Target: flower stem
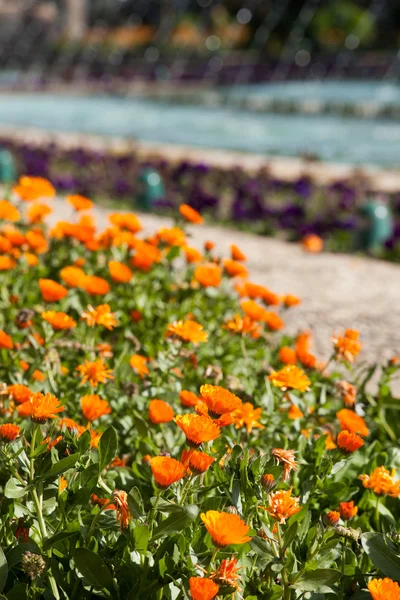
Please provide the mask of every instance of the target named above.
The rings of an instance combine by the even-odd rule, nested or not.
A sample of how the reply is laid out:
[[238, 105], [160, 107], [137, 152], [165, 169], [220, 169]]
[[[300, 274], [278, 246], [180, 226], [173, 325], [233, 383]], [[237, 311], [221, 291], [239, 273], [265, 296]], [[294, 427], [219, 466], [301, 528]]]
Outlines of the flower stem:
[[212, 555], [208, 566], [207, 573], [208, 574], [210, 573], [214, 562], [219, 551], [219, 547], [215, 547]]
[[375, 522], [377, 530], [378, 531], [380, 531], [380, 516], [379, 509], [380, 497], [378, 494], [377, 497], [375, 508]]

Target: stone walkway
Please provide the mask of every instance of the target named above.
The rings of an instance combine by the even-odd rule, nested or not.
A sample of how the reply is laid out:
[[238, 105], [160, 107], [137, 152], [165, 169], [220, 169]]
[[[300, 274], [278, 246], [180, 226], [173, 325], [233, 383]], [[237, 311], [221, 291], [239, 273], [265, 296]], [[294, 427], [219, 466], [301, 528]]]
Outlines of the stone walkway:
[[[330, 338], [333, 332], [339, 333], [346, 328], [355, 328], [360, 330], [364, 347], [362, 356], [365, 360], [381, 362], [400, 352], [400, 267], [386, 262], [347, 255], [323, 253], [316, 255], [305, 253], [298, 245], [225, 228], [207, 225], [190, 227], [193, 245], [200, 249], [207, 239], [217, 243], [217, 252], [228, 257], [230, 243], [236, 243], [247, 256], [252, 281], [262, 284], [279, 294], [290, 293], [298, 295], [303, 301], [301, 305], [290, 310], [286, 316], [287, 331], [293, 333], [300, 329], [308, 329], [313, 333], [314, 349], [319, 358], [328, 358], [331, 348]], [[151, 233], [161, 226], [170, 226], [173, 221], [169, 218], [143, 214], [140, 217], [146, 233]], [[55, 210], [52, 220], [71, 218], [70, 206], [61, 200], [54, 200]], [[97, 226], [101, 229], [107, 226], [107, 216], [112, 210], [97, 206], [94, 210]]]

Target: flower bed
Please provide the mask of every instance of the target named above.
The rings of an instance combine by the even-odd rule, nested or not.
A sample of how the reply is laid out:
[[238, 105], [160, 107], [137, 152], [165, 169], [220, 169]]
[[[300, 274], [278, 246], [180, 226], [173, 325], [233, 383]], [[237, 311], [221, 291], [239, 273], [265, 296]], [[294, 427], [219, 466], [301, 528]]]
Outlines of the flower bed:
[[[50, 178], [60, 192], [79, 193], [95, 198], [115, 199], [134, 204], [141, 190], [140, 175], [144, 168], [155, 168], [161, 175], [165, 185], [166, 195], [155, 204], [154, 209], [163, 212], [171, 212], [188, 199], [192, 206], [207, 216], [264, 234], [285, 236], [289, 240], [297, 240], [312, 232], [324, 238], [328, 250], [353, 251], [358, 220], [357, 209], [365, 198], [367, 183], [359, 177], [346, 181], [338, 181], [328, 186], [321, 186], [306, 176], [292, 183], [274, 178], [266, 168], [252, 174], [239, 168], [225, 169], [205, 164], [195, 164], [188, 162], [173, 163], [158, 157], [146, 161], [134, 152], [97, 151], [86, 148], [65, 149], [55, 144], [38, 147], [10, 139], [0, 139], [0, 147], [8, 148], [16, 158], [19, 172]], [[400, 260], [400, 194], [393, 194], [389, 199], [394, 218], [394, 231], [380, 255], [391, 260]]]
[[202, 216], [187, 205], [180, 205], [176, 226], [142, 238], [140, 220], [132, 213], [113, 213], [108, 230], [97, 233], [88, 211], [93, 203], [81, 196], [70, 196], [72, 220], [56, 224], [49, 232], [44, 224], [55, 188], [45, 179], [22, 177], [9, 199], [0, 202], [0, 215], [5, 222], [0, 236], [2, 281], [0, 454], [2, 530], [0, 592], [8, 598], [134, 598], [210, 600], [214, 598], [285, 599], [330, 597], [387, 599], [400, 597], [400, 559], [398, 533], [400, 483], [394, 471], [399, 467], [397, 407], [389, 383], [398, 370], [395, 358], [381, 368], [377, 395], [367, 392], [367, 384], [378, 367], [357, 363], [361, 345], [358, 332], [350, 329], [332, 338], [332, 356], [327, 364], [313, 356], [310, 333], [302, 332], [294, 340], [283, 334], [285, 313], [301, 301], [291, 294], [282, 297], [248, 280], [245, 255], [233, 244], [230, 257], [219, 259], [210, 240], [202, 250], [190, 247], [185, 222], [202, 224]]

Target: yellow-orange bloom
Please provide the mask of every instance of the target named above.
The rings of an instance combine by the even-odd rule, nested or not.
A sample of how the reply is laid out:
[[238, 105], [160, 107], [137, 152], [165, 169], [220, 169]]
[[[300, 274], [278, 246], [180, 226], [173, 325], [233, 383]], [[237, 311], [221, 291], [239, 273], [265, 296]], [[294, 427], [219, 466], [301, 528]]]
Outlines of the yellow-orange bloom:
[[70, 287], [80, 287], [85, 276], [84, 271], [80, 267], [71, 265], [63, 268], [60, 272], [60, 279]]
[[369, 435], [369, 430], [366, 424], [364, 419], [353, 411], [349, 409], [342, 409], [336, 413], [338, 419], [342, 430], [346, 430], [353, 433], [357, 433], [362, 436], [365, 437]]
[[355, 330], [347, 329], [343, 336], [334, 336], [332, 339], [335, 349], [337, 358], [342, 358], [346, 360], [351, 363], [353, 362], [360, 352], [362, 348], [362, 344], [358, 340], [359, 336], [359, 332]]
[[272, 454], [283, 466], [283, 479], [286, 483], [290, 477], [290, 473], [293, 469], [294, 472], [298, 470], [298, 464], [295, 459], [295, 454], [293, 450], [286, 450], [279, 448], [275, 448], [272, 450]]
[[13, 192], [17, 194], [23, 201], [31, 201], [46, 197], [50, 198], [54, 197], [56, 192], [52, 184], [46, 179], [41, 177], [25, 176], [21, 176], [17, 185], [13, 187]]
[[164, 489], [183, 478], [186, 473], [186, 468], [182, 463], [171, 457], [159, 456], [151, 459], [150, 466], [155, 480], [159, 487]]
[[299, 407], [295, 404], [291, 404], [290, 408], [288, 412], [288, 418], [292, 420], [294, 420], [305, 417], [304, 416], [304, 414]]
[[178, 227], [174, 227], [170, 228], [162, 228], [157, 232], [155, 237], [156, 241], [163, 242], [169, 246], [176, 246], [183, 247], [187, 245], [186, 241], [186, 237], [184, 231]]
[[174, 418], [174, 414], [173, 410], [169, 404], [162, 400], [158, 399], [152, 399], [149, 404], [149, 420], [154, 424], [166, 423], [172, 421]]
[[324, 244], [322, 238], [315, 234], [310, 233], [305, 236], [302, 241], [303, 250], [313, 253], [319, 253], [323, 250]]
[[296, 364], [297, 360], [296, 352], [291, 348], [287, 346], [284, 346], [279, 349], [279, 358], [281, 362], [288, 365], [292, 365]]
[[191, 448], [190, 450], [183, 450], [182, 455], [181, 462], [186, 466], [184, 467], [189, 467], [192, 472], [198, 475], [199, 474], [206, 472], [214, 461], [214, 458], [207, 454], [203, 452], [197, 451]]
[[372, 489], [375, 494], [380, 495], [387, 495], [396, 498], [400, 496], [400, 480], [394, 481], [395, 470], [390, 471], [383, 466], [375, 468], [371, 475], [362, 474], [358, 477], [362, 482], [364, 487], [368, 489]]
[[251, 536], [247, 535], [250, 529], [250, 527], [243, 521], [239, 515], [216, 511], [217, 510], [211, 510], [201, 514], [200, 516], [208, 532], [211, 536], [213, 543], [218, 547], [223, 548], [232, 544], [242, 544], [252, 540]]
[[111, 408], [109, 404], [106, 400], [102, 399], [96, 394], [89, 394], [91, 395], [86, 395], [81, 398], [81, 404], [82, 412], [84, 416], [88, 421], [92, 421], [99, 418], [104, 415], [111, 413]]
[[248, 276], [248, 270], [241, 262], [230, 259], [224, 259], [223, 263], [225, 270], [231, 277], [244, 277], [244, 278]]
[[122, 490], [114, 490], [112, 496], [117, 513], [116, 516], [117, 521], [120, 525], [120, 530], [129, 526], [131, 515], [128, 504], [128, 496], [126, 492]]
[[187, 408], [191, 407], [195, 407], [199, 402], [199, 398], [192, 392], [187, 390], [183, 390], [179, 393], [180, 401], [182, 406]]
[[255, 408], [250, 402], [246, 402], [241, 405], [241, 407], [236, 410], [232, 413], [236, 429], [246, 427], [247, 432], [250, 433], [252, 432], [253, 428], [263, 429], [264, 427], [259, 421], [261, 417], [262, 409], [260, 408]]
[[13, 222], [18, 222], [20, 219], [20, 214], [17, 208], [13, 204], [6, 200], [2, 199], [0, 202], [0, 220], [3, 220]]
[[104, 278], [92, 275], [91, 276], [85, 275], [80, 284], [85, 291], [91, 295], [103, 295], [107, 294], [110, 290], [110, 286], [108, 282]]
[[201, 224], [205, 221], [204, 220], [200, 213], [187, 204], [184, 204], [180, 205], [179, 210], [180, 214], [188, 221], [194, 224]]
[[284, 524], [288, 518], [302, 510], [299, 504], [299, 498], [291, 496], [291, 487], [290, 490], [279, 490], [276, 492], [269, 494], [268, 499], [269, 503], [268, 508], [268, 512], [270, 516], [276, 519], [279, 523]]
[[77, 194], [73, 195], [71, 195], [67, 196], [66, 200], [71, 204], [76, 211], [79, 211], [88, 210], [92, 208], [94, 204], [91, 200], [81, 195]]
[[88, 381], [91, 386], [95, 386], [99, 383], [105, 383], [109, 379], [113, 379], [112, 370], [107, 368], [105, 364], [102, 359], [98, 359], [92, 362], [85, 359], [84, 364], [78, 366], [77, 369], [81, 374], [83, 376], [82, 380], [82, 384]]
[[231, 253], [231, 258], [236, 261], [240, 261], [245, 262], [247, 259], [246, 255], [234, 244], [233, 243], [230, 247]]
[[195, 268], [194, 275], [195, 279], [204, 287], [217, 287], [220, 285], [222, 277], [222, 272], [220, 267], [212, 263], [206, 263]]
[[202, 342], [206, 342], [208, 338], [208, 334], [204, 330], [202, 325], [192, 320], [183, 321], [181, 320], [168, 325], [167, 331], [166, 333], [167, 337], [176, 336], [180, 338], [184, 341], [191, 342], [196, 345]]
[[13, 384], [8, 386], [7, 390], [11, 397], [16, 403], [21, 404], [25, 402], [28, 402], [33, 393], [28, 387], [22, 384]]
[[202, 258], [202, 254], [195, 248], [187, 246], [186, 245], [183, 249], [187, 262], [191, 264], [192, 263], [197, 263], [201, 262]]
[[191, 577], [189, 580], [190, 594], [192, 600], [212, 600], [217, 594], [219, 590], [219, 586], [213, 581], [211, 579], [198, 577]]
[[220, 428], [212, 419], [207, 416], [202, 416], [190, 414], [180, 415], [175, 417], [175, 421], [185, 434], [188, 445], [194, 447], [199, 447], [202, 443], [214, 440], [220, 435]]
[[223, 414], [234, 411], [241, 407], [242, 403], [241, 399], [223, 387], [206, 384], [200, 387], [200, 393], [203, 400], [207, 406], [211, 415], [217, 417]]
[[352, 453], [354, 452], [364, 445], [364, 441], [360, 436], [355, 433], [350, 432], [346, 430], [343, 430], [338, 434], [336, 442], [338, 447], [342, 450], [347, 453]]
[[288, 294], [284, 296], [283, 295], [282, 302], [286, 308], [287, 306], [287, 308], [301, 304], [301, 299], [296, 296], [292, 294]]
[[13, 349], [14, 345], [12, 338], [7, 334], [4, 331], [0, 330], [0, 348], [9, 349]]
[[355, 406], [356, 403], [357, 389], [355, 386], [343, 380], [344, 381], [338, 381], [336, 385], [337, 389], [341, 396], [343, 400], [345, 405], [350, 408]]
[[68, 294], [68, 290], [60, 284], [52, 280], [48, 279], [39, 279], [39, 286], [42, 297], [44, 301], [49, 302], [56, 302], [64, 298]]
[[95, 307], [88, 305], [87, 310], [81, 314], [81, 318], [85, 321], [88, 326], [92, 327], [96, 325], [103, 326], [109, 330], [111, 330], [118, 325], [118, 322], [114, 315], [111, 311], [109, 304], [102, 304]]
[[0, 256], [0, 271], [5, 271], [10, 270], [14, 268], [16, 264], [14, 260], [11, 257], [7, 256]]
[[398, 583], [389, 578], [382, 579], [372, 579], [368, 584], [368, 589], [371, 595], [373, 600], [400, 600], [400, 587]]
[[42, 318], [51, 325], [54, 329], [59, 330], [70, 329], [76, 327], [76, 322], [69, 316], [66, 313], [54, 311], [46, 311], [41, 314]]
[[261, 330], [260, 326], [247, 316], [241, 317], [240, 315], [236, 314], [233, 318], [227, 321], [226, 323], [222, 325], [223, 328], [234, 333], [239, 333], [243, 335], [249, 334], [253, 339], [258, 339], [261, 334]]
[[133, 273], [129, 267], [123, 263], [118, 261], [108, 261], [108, 267], [110, 275], [113, 280], [118, 283], [127, 283], [133, 278]]
[[39, 224], [43, 222], [46, 216], [47, 216], [53, 212], [52, 208], [44, 204], [33, 204], [28, 207], [26, 214], [30, 223], [35, 224]]
[[30, 397], [31, 411], [30, 416], [32, 421], [43, 424], [49, 419], [58, 419], [58, 414], [56, 413], [62, 412], [65, 408], [55, 396], [49, 393], [43, 394], [40, 392], [36, 392]]
[[12, 441], [16, 439], [19, 435], [20, 433], [20, 428], [18, 425], [12, 424], [8, 423], [10, 424], [4, 424], [0, 425], [0, 439], [4, 441]]
[[149, 374], [149, 370], [147, 366], [148, 358], [144, 356], [137, 354], [136, 354], [131, 357], [129, 362], [130, 362], [131, 367], [138, 373], [140, 377], [144, 377], [145, 375]]
[[294, 389], [303, 392], [307, 391], [311, 383], [304, 371], [295, 365], [288, 365], [277, 372], [276, 371], [272, 372], [268, 379], [272, 382], [272, 384], [284, 390], [289, 389]]
[[340, 514], [342, 518], [348, 520], [352, 518], [357, 515], [358, 511], [358, 506], [354, 506], [354, 501], [349, 501], [351, 502], [341, 502], [340, 505]]
[[133, 213], [114, 213], [108, 216], [110, 222], [114, 225], [122, 229], [126, 229], [132, 233], [136, 233], [142, 229], [142, 226], [137, 216]]

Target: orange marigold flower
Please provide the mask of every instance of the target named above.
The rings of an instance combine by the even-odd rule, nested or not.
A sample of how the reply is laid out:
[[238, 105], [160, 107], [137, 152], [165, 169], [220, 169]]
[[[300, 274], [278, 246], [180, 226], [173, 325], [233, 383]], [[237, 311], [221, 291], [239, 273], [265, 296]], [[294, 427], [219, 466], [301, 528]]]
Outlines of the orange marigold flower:
[[364, 445], [364, 441], [360, 436], [355, 433], [350, 432], [346, 430], [343, 430], [338, 434], [336, 442], [338, 447], [342, 450], [347, 453], [352, 453], [354, 452]]
[[4, 271], [13, 269], [14, 268], [16, 264], [14, 260], [11, 257], [7, 256], [0, 256], [0, 271]]
[[143, 228], [137, 216], [133, 213], [114, 213], [108, 216], [110, 222], [114, 225], [122, 229], [126, 229], [132, 233], [137, 233]]
[[0, 234], [0, 253], [7, 253], [11, 251], [12, 247], [11, 241], [4, 236]]
[[46, 252], [48, 245], [47, 241], [42, 232], [37, 230], [27, 231], [25, 238], [27, 243], [31, 249], [33, 251], [40, 254]]
[[88, 293], [92, 295], [103, 295], [107, 294], [110, 290], [110, 286], [108, 282], [104, 278], [92, 275], [91, 276], [85, 275], [80, 284], [83, 289]]
[[194, 275], [195, 279], [204, 287], [217, 287], [220, 285], [222, 277], [222, 272], [220, 267], [212, 263], [206, 263], [195, 268]]
[[77, 424], [73, 419], [66, 417], [64, 417], [59, 420], [58, 425], [61, 430], [64, 426], [72, 435], [78, 435], [80, 436], [86, 429], [81, 425]]
[[26, 361], [22, 360], [20, 360], [20, 365], [23, 371], [27, 371], [29, 369], [29, 365]]
[[291, 470], [296, 471], [298, 470], [298, 465], [295, 459], [295, 452], [292, 450], [286, 450], [279, 448], [274, 448], [272, 451], [272, 456], [277, 459], [279, 463], [283, 464], [283, 479], [286, 483], [289, 479]]
[[187, 204], [183, 204], [179, 206], [179, 210], [180, 214], [184, 217], [185, 220], [194, 224], [201, 224], [205, 221], [204, 220], [200, 213]]
[[369, 430], [366, 424], [364, 419], [353, 411], [349, 409], [342, 409], [335, 414], [339, 420], [340, 425], [341, 429], [346, 430], [353, 433], [357, 433], [362, 436], [365, 437], [369, 435]]
[[202, 416], [190, 414], [180, 415], [175, 417], [176, 424], [181, 428], [185, 435], [187, 444], [192, 447], [197, 448], [204, 442], [212, 441], [220, 435], [220, 427], [211, 419], [207, 416]]
[[188, 263], [196, 263], [201, 262], [202, 258], [202, 254], [195, 248], [190, 247], [186, 245], [183, 249], [185, 254], [186, 259]]
[[340, 513], [336, 511], [331, 511], [324, 515], [323, 519], [326, 525], [334, 527], [338, 522], [340, 519]]
[[350, 408], [355, 406], [356, 402], [357, 388], [353, 385], [343, 380], [344, 381], [338, 381], [336, 384], [337, 389], [341, 396], [343, 400], [345, 405]]
[[160, 488], [165, 489], [185, 476], [186, 472], [186, 468], [182, 463], [171, 457], [159, 456], [151, 459], [150, 464], [154, 479]]
[[240, 261], [245, 262], [247, 259], [246, 255], [234, 244], [233, 243], [230, 247], [231, 254], [231, 258], [236, 261]]
[[340, 505], [340, 514], [342, 518], [347, 520], [351, 519], [357, 515], [358, 511], [358, 506], [354, 506], [354, 501], [349, 501], [351, 502], [341, 502]]
[[8, 386], [7, 390], [13, 400], [19, 404], [26, 402], [28, 402], [33, 393], [28, 387], [22, 384], [13, 384]]
[[274, 370], [268, 378], [272, 383], [274, 385], [284, 390], [289, 389], [294, 389], [303, 392], [307, 391], [311, 383], [304, 371], [295, 365], [288, 365], [277, 372]]
[[51, 325], [54, 329], [59, 330], [70, 329], [76, 327], [76, 322], [69, 316], [63, 312], [57, 312], [52, 310], [50, 311], [46, 311], [41, 314], [42, 318]]
[[352, 363], [361, 351], [362, 345], [358, 340], [359, 336], [359, 332], [355, 330], [347, 329], [343, 336], [334, 336], [332, 339], [335, 349], [337, 358], [342, 358]]
[[239, 333], [243, 335], [249, 334], [253, 339], [258, 339], [261, 334], [261, 330], [260, 326], [247, 316], [242, 318], [240, 315], [236, 314], [233, 318], [229, 320], [221, 326], [225, 329], [230, 331], [234, 333]]
[[0, 330], [0, 348], [7, 349], [13, 349], [14, 345], [12, 338], [7, 334], [4, 331]]
[[302, 241], [303, 250], [313, 253], [318, 253], [322, 252], [324, 245], [322, 238], [315, 234], [310, 233], [305, 236]]
[[362, 482], [364, 487], [368, 489], [372, 489], [375, 494], [380, 495], [387, 495], [396, 498], [400, 496], [400, 480], [395, 482], [394, 480], [395, 470], [390, 471], [383, 466], [381, 466], [374, 469], [374, 471], [369, 475], [363, 474], [358, 477]]
[[215, 243], [212, 241], [206, 241], [204, 244], [204, 250], [207, 252], [211, 252], [215, 247]]
[[129, 526], [131, 515], [128, 504], [128, 495], [125, 491], [121, 490], [114, 490], [112, 496], [117, 512], [116, 517], [117, 521], [120, 525], [120, 529], [121, 531]]
[[154, 424], [166, 423], [172, 421], [174, 418], [174, 414], [173, 410], [169, 404], [162, 400], [158, 399], [152, 399], [149, 404], [149, 417], [150, 421]]
[[135, 254], [131, 260], [132, 265], [137, 268], [144, 272], [148, 272], [154, 263], [158, 263], [161, 261], [162, 255], [158, 248], [148, 243], [143, 241], [139, 241], [136, 246], [136, 250]]
[[297, 296], [290, 294], [288, 294], [284, 296], [283, 295], [282, 302], [286, 308], [287, 306], [287, 308], [301, 304], [301, 300]]
[[199, 402], [199, 398], [193, 392], [186, 390], [182, 390], [179, 394], [181, 405], [186, 408], [193, 407], [195, 407]]
[[70, 287], [80, 287], [85, 277], [85, 274], [83, 270], [77, 266], [68, 266], [63, 268], [60, 272], [60, 279]]
[[168, 325], [167, 331], [166, 333], [167, 337], [176, 336], [187, 342], [191, 342], [196, 345], [202, 342], [206, 342], [208, 338], [208, 334], [204, 330], [202, 325], [192, 320], [183, 321], [181, 320]]
[[234, 411], [238, 409], [242, 406], [242, 402], [240, 398], [223, 387], [206, 384], [200, 387], [200, 393], [203, 400], [207, 406], [211, 415], [211, 416], [218, 417], [226, 413]]
[[189, 582], [190, 592], [192, 600], [212, 600], [217, 594], [219, 590], [219, 586], [213, 581], [211, 579], [198, 577], [190, 577]]
[[263, 307], [253, 300], [241, 301], [241, 307], [244, 312], [248, 317], [254, 321], [265, 321], [268, 315], [268, 311]]
[[32, 375], [32, 379], [36, 381], [43, 382], [46, 378], [46, 377], [40, 370], [36, 369], [35, 369]]
[[3, 199], [4, 200], [0, 200], [0, 220], [4, 220], [12, 222], [16, 222], [20, 220], [20, 214], [18, 210], [12, 203], [8, 201]]
[[91, 395], [86, 395], [81, 398], [81, 404], [82, 412], [84, 416], [88, 421], [92, 421], [97, 419], [104, 415], [111, 413], [111, 408], [109, 404], [106, 400], [102, 399], [96, 394], [89, 394]]
[[400, 587], [398, 583], [389, 578], [382, 579], [372, 579], [368, 584], [368, 589], [371, 595], [373, 600], [400, 600]]
[[49, 393], [43, 394], [40, 392], [36, 392], [30, 397], [31, 411], [30, 417], [32, 421], [43, 424], [47, 422], [48, 419], [58, 419], [58, 414], [56, 413], [62, 412], [65, 408], [55, 396]]
[[19, 404], [16, 408], [16, 410], [19, 416], [23, 418], [25, 417], [29, 417], [31, 414], [32, 410], [32, 406], [29, 400]]
[[250, 529], [250, 527], [243, 521], [239, 515], [216, 511], [217, 510], [211, 510], [201, 514], [200, 516], [208, 532], [211, 536], [213, 543], [218, 547], [223, 548], [232, 544], [242, 544], [252, 540], [251, 536], [247, 535]]
[[46, 179], [42, 177], [26, 176], [21, 176], [17, 185], [13, 187], [13, 192], [19, 196], [23, 201], [31, 201], [46, 197], [51, 198], [55, 196], [56, 192], [52, 184]]
[[29, 252], [25, 252], [24, 251], [23, 256], [26, 261], [28, 265], [32, 267], [35, 266], [39, 263], [39, 259], [38, 258], [35, 254]]
[[273, 475], [268, 473], [262, 476], [261, 483], [263, 487], [267, 492], [271, 491], [275, 484], [275, 480]]
[[304, 416], [304, 414], [299, 407], [295, 404], [291, 404], [290, 408], [288, 412], [288, 418], [292, 420], [294, 420], [305, 417]]
[[177, 246], [182, 247], [186, 246], [186, 236], [184, 232], [178, 227], [174, 227], [170, 228], [161, 228], [156, 234], [156, 239], [164, 243], [169, 246]]
[[130, 268], [126, 265], [121, 262], [117, 261], [108, 261], [108, 267], [110, 275], [113, 280], [118, 283], [127, 283], [133, 278], [133, 274]]
[[26, 215], [30, 223], [35, 224], [39, 224], [43, 222], [46, 216], [47, 216], [53, 212], [53, 209], [48, 206], [44, 204], [33, 204], [29, 206]]
[[268, 508], [268, 512], [270, 516], [276, 519], [279, 523], [284, 524], [288, 518], [302, 510], [299, 504], [299, 498], [291, 496], [292, 487], [288, 490], [278, 490], [277, 492], [269, 494], [268, 499], [269, 503]]
[[252, 432], [253, 428], [263, 429], [264, 427], [259, 421], [261, 417], [262, 409], [260, 408], [256, 408], [249, 402], [245, 402], [247, 403], [243, 403], [241, 407], [233, 412], [232, 414], [235, 424], [236, 430], [245, 426], [248, 433]]
[[71, 195], [67, 196], [66, 200], [71, 204], [76, 211], [80, 211], [87, 210], [91, 209], [94, 205], [92, 201], [89, 199], [81, 195], [77, 194], [75, 195]]
[[136, 354], [131, 357], [129, 362], [130, 362], [131, 367], [138, 373], [140, 377], [144, 377], [145, 375], [149, 374], [149, 370], [147, 366], [148, 358], [144, 356], [137, 354]]
[[20, 247], [24, 245], [26, 240], [24, 234], [13, 226], [7, 226], [3, 228], [3, 234], [11, 243], [14, 247]]
[[81, 374], [83, 376], [82, 380], [82, 384], [88, 381], [91, 386], [95, 386], [100, 383], [105, 383], [109, 379], [113, 379], [112, 370], [107, 368], [105, 364], [102, 359], [98, 359], [92, 362], [85, 359], [84, 364], [78, 366], [77, 369]]
[[190, 468], [190, 469], [194, 474], [198, 475], [207, 471], [215, 459], [209, 455], [203, 452], [197, 451], [191, 448], [189, 451], [183, 449], [181, 461], [185, 466]]
[[279, 349], [279, 358], [281, 362], [285, 364], [292, 365], [296, 364], [297, 360], [296, 352], [291, 348], [287, 346], [284, 346]]
[[59, 492], [60, 494], [68, 487], [68, 483], [65, 477], [63, 476], [61, 476], [59, 482]]
[[266, 311], [265, 318], [264, 316], [264, 321], [269, 328], [274, 331], [277, 331], [283, 328], [285, 324], [283, 320], [279, 317], [279, 315], [274, 312]]
[[20, 427], [17, 425], [12, 424], [8, 423], [10, 424], [4, 424], [0, 425], [0, 439], [4, 441], [12, 441], [16, 439], [19, 435], [20, 433]]
[[68, 294], [68, 290], [60, 284], [52, 280], [48, 279], [39, 279], [39, 286], [42, 297], [44, 301], [49, 302], [56, 302], [64, 298]]
[[111, 330], [118, 325], [118, 321], [115, 317], [114, 313], [112, 313], [109, 304], [102, 304], [95, 307], [88, 305], [86, 312], [82, 312], [81, 318], [85, 321], [88, 326], [92, 327], [96, 325], [103, 326], [109, 330]]
[[244, 277], [244, 278], [248, 276], [248, 270], [241, 262], [230, 259], [224, 259], [223, 263], [225, 270], [230, 276], [235, 277]]
[[216, 582], [220, 585], [225, 587], [227, 586], [236, 590], [240, 589], [239, 588], [239, 581], [241, 581], [241, 578], [238, 574], [238, 572], [241, 567], [237, 567], [238, 560], [234, 557], [222, 560], [218, 568], [215, 572], [210, 575], [211, 579]]

